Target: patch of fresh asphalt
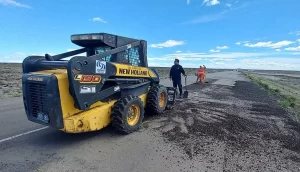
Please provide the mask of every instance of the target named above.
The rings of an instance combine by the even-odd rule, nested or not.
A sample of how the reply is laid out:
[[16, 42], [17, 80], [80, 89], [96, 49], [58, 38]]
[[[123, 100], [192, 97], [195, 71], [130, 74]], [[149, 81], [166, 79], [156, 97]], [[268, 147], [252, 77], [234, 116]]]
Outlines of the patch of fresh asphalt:
[[[190, 97], [184, 102], [177, 104], [176, 108], [159, 117], [150, 117], [139, 131], [128, 135], [121, 135], [115, 132], [109, 127], [97, 132], [75, 134], [67, 134], [50, 128], [16, 138], [0, 144], [0, 171], [129, 171], [256, 171], [262, 171], [299, 170], [298, 141], [298, 125], [288, 118], [273, 102], [257, 88], [238, 72], [220, 72], [207, 75], [208, 84], [194, 84], [188, 87]], [[27, 121], [22, 107], [22, 101], [17, 99], [0, 107], [0, 117], [5, 130], [1, 131], [0, 140], [8, 134], [15, 134], [42, 127]], [[196, 80], [195, 76], [188, 76], [188, 82], [192, 83]], [[11, 125], [5, 123], [11, 120]], [[272, 113], [267, 113], [273, 109]], [[167, 83], [170, 81], [162, 81]]]
[[[241, 75], [230, 72], [227, 78], [223, 75], [222, 84], [219, 80], [209, 84], [199, 86], [195, 84], [189, 86], [190, 94], [189, 98], [176, 106], [176, 108], [144, 124], [145, 128], [151, 129], [161, 133], [164, 138], [165, 142], [176, 145], [177, 150], [183, 151], [189, 158], [190, 164], [201, 164], [201, 171], [296, 171], [300, 171], [300, 125], [292, 117], [288, 112], [281, 108], [275, 100], [269, 97], [267, 93], [254, 84], [250, 82]], [[239, 79], [234, 83], [234, 87], [230, 86], [234, 75]]]

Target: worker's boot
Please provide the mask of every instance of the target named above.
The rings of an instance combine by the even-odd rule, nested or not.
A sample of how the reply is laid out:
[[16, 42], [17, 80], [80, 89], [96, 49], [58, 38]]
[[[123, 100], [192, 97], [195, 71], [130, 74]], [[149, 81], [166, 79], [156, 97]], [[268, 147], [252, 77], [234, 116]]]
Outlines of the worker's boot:
[[182, 98], [182, 88], [180, 89], [179, 87], [180, 91], [179, 89], [179, 94], [178, 98]]
[[176, 98], [180, 98], [179, 92], [177, 88], [175, 88], [175, 96]]
[[175, 91], [175, 97], [177, 97], [179, 93], [177, 88], [173, 88], [175, 89], [174, 93]]

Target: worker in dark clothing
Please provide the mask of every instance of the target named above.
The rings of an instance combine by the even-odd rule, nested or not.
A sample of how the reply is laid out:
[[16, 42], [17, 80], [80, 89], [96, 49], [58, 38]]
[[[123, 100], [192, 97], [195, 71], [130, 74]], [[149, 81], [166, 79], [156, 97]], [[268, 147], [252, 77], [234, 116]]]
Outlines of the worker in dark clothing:
[[174, 64], [171, 68], [170, 71], [170, 75], [169, 73], [170, 80], [174, 81], [173, 82], [173, 86], [177, 91], [177, 86], [179, 87], [180, 97], [182, 96], [182, 89], [181, 78], [181, 74], [182, 74], [186, 77], [185, 71], [184, 70], [182, 66], [180, 65], [179, 64], [179, 60], [177, 59], [175, 59]]

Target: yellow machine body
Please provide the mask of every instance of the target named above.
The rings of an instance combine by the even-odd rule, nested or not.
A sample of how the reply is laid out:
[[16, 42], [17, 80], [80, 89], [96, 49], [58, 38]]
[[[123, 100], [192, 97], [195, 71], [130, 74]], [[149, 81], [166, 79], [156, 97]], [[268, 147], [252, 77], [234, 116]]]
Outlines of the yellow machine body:
[[[69, 92], [69, 82], [67, 73], [67, 69], [56, 69], [54, 70], [46, 70], [37, 72], [33, 72], [30, 74], [49, 75], [53, 75], [57, 78], [58, 82], [59, 91], [60, 97], [60, 102], [62, 110], [64, 127], [62, 131], [69, 133], [78, 133], [99, 130], [109, 125], [111, 121], [110, 115], [111, 115], [112, 108], [114, 104], [117, 100], [113, 100], [108, 102], [98, 102], [92, 105], [90, 109], [86, 111], [80, 110], [74, 107], [74, 101], [72, 97]], [[147, 68], [143, 67], [139, 67], [122, 64], [115, 64], [117, 71], [116, 76], [139, 77], [145, 73], [150, 75], [143, 75], [146, 77], [156, 77], [155, 73]], [[146, 103], [147, 94], [143, 94], [139, 96], [143, 102], [145, 107]]]

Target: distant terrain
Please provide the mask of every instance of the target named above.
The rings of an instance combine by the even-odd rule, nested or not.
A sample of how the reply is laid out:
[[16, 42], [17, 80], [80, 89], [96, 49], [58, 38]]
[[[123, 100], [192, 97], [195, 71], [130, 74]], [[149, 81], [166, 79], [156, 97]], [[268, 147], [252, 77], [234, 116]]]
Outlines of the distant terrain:
[[21, 79], [22, 69], [21, 64], [14, 64], [0, 63], [0, 97], [1, 99], [9, 97], [17, 97], [22, 96], [22, 89], [21, 91], [22, 83]]
[[253, 71], [246, 71], [245, 74], [254, 82], [262, 87], [268, 91], [269, 95], [274, 96], [278, 101], [280, 105], [284, 108], [292, 111], [297, 113], [298, 115], [298, 120], [300, 120], [300, 71], [278, 71], [257, 70]]
[[[20, 97], [22, 94], [22, 83], [21, 79], [22, 75], [22, 65], [18, 63], [0, 63], [0, 97], [1, 99], [5, 98], [16, 97]], [[170, 68], [162, 67], [154, 67], [157, 71], [160, 76], [161, 79], [164, 79], [168, 77]], [[185, 68], [187, 75], [194, 75], [197, 70], [198, 69], [192, 68]], [[225, 71], [227, 70], [219, 69], [211, 69], [207, 68], [207, 73], [210, 73], [220, 71]]]

